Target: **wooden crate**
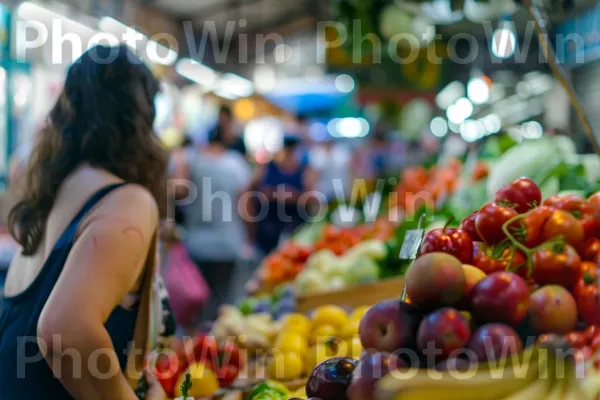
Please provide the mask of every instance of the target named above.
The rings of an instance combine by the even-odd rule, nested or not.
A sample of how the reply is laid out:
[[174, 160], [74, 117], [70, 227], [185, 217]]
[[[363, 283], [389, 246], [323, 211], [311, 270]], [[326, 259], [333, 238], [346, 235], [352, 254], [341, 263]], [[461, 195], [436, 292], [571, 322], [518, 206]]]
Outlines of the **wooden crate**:
[[403, 277], [398, 277], [380, 281], [375, 283], [357, 286], [336, 291], [331, 291], [298, 296], [297, 301], [298, 312], [307, 313], [316, 308], [323, 305], [332, 305], [345, 306], [353, 308], [365, 305], [370, 306], [386, 299], [401, 297], [403, 286]]

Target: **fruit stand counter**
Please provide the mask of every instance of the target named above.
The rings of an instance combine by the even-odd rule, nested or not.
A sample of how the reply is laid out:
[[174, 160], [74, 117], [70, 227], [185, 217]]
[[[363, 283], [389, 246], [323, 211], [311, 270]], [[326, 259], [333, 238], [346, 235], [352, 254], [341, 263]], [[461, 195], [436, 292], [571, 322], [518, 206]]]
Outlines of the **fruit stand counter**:
[[404, 279], [401, 277], [397, 277], [370, 284], [356, 286], [341, 290], [302, 295], [299, 295], [297, 299], [297, 310], [301, 313], [307, 313], [323, 305], [336, 305], [344, 307], [356, 308], [360, 306], [369, 306], [386, 299], [401, 297]]

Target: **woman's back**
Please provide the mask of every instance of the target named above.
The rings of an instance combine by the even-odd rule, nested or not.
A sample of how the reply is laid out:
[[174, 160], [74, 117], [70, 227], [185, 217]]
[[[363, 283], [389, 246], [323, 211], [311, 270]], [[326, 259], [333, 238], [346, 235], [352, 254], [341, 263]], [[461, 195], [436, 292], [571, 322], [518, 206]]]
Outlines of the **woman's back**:
[[184, 207], [187, 232], [187, 242], [190, 253], [194, 259], [205, 260], [225, 260], [229, 261], [237, 259], [245, 239], [245, 230], [239, 212], [239, 196], [250, 180], [250, 170], [245, 160], [237, 153], [229, 150], [214, 152], [196, 150], [188, 155], [189, 177], [191, 182], [197, 190], [197, 197], [188, 205]]
[[[51, 348], [55, 350], [58, 343], [41, 343], [39, 330], [40, 319], [43, 319], [43, 310], [52, 299], [58, 297], [57, 292], [67, 291], [69, 282], [77, 272], [73, 269], [78, 267], [77, 257], [95, 257], [95, 253], [89, 250], [89, 243], [102, 252], [107, 226], [111, 225], [117, 230], [128, 227], [147, 236], [150, 225], [137, 223], [137, 217], [143, 215], [151, 221], [156, 221], [156, 210], [150, 195], [140, 187], [123, 183], [119, 178], [107, 172], [89, 167], [81, 167], [62, 184], [46, 225], [46, 232], [36, 253], [28, 258], [19, 253], [14, 259], [7, 279], [5, 303], [0, 320], [0, 386], [4, 397], [30, 399], [46, 397], [51, 392], [53, 399], [72, 399], [70, 395], [56, 378], [45, 359], [41, 356], [40, 349]], [[133, 294], [122, 299], [120, 306], [112, 310], [105, 320], [105, 327], [116, 351], [120, 367], [124, 370], [127, 359], [127, 347], [132, 338], [137, 315], [136, 298]], [[138, 279], [130, 285], [131, 293], [136, 292], [140, 285]], [[141, 269], [145, 259], [130, 268]], [[141, 210], [136, 212], [131, 209], [133, 204]], [[66, 264], [70, 257], [76, 263]], [[81, 321], [72, 321], [74, 328]], [[112, 257], [122, 257], [122, 254], [112, 254]], [[80, 307], [93, 306], [81, 303]], [[81, 266], [81, 274], [85, 268]]]

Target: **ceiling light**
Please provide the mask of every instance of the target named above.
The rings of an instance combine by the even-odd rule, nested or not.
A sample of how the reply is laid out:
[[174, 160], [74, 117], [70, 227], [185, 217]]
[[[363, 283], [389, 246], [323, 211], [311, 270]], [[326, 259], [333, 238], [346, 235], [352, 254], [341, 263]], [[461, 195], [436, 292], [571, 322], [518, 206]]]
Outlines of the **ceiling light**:
[[491, 50], [493, 55], [499, 58], [506, 59], [511, 57], [515, 54], [517, 39], [515, 32], [511, 29], [506, 27], [502, 27], [494, 31], [491, 42]]
[[216, 71], [189, 58], [180, 59], [175, 68], [177, 73], [190, 80], [208, 88], [212, 88], [217, 79], [217, 75]]
[[490, 86], [487, 80], [481, 77], [470, 79], [467, 85], [467, 90], [468, 98], [475, 104], [482, 104], [486, 103], [489, 99], [490, 95]]
[[432, 134], [440, 138], [446, 136], [448, 132], [448, 125], [445, 119], [441, 117], [436, 117], [431, 120], [430, 125], [430, 130]]
[[452, 105], [447, 109], [447, 116], [449, 120], [456, 124], [460, 124], [472, 115], [473, 111], [473, 105], [468, 99], [463, 97], [459, 99]]
[[465, 87], [463, 83], [459, 81], [453, 81], [440, 91], [436, 97], [436, 104], [440, 109], [444, 110], [451, 106], [454, 102], [465, 95]]
[[172, 66], [176, 61], [178, 57], [178, 53], [174, 50], [169, 48], [154, 40], [149, 39], [145, 34], [113, 18], [109, 17], [102, 17], [98, 24], [99, 28], [104, 32], [114, 35], [120, 43], [123, 43], [136, 52], [140, 51], [139, 42], [145, 50], [143, 53], [147, 60], [153, 63], [168, 66]]
[[327, 129], [330, 135], [336, 137], [340, 136], [339, 135], [337, 129], [339, 119], [335, 118], [331, 120], [330, 120], [327, 125]]
[[269, 65], [257, 65], [254, 70], [253, 79], [256, 88], [259, 93], [266, 93], [271, 92], [275, 88], [276, 82], [276, 73], [274, 69]]
[[226, 73], [218, 80], [217, 85], [217, 89], [215, 90], [215, 94], [218, 91], [222, 93], [225, 91], [230, 93], [235, 96], [240, 97], [247, 97], [251, 96], [254, 92], [254, 86], [252, 82], [242, 77], [232, 73]]
[[353, 78], [350, 76], [346, 74], [341, 74], [336, 77], [335, 81], [335, 85], [337, 89], [338, 90], [342, 93], [349, 93], [353, 91], [355, 87], [355, 83]]
[[344, 137], [351, 138], [356, 138], [362, 136], [363, 128], [361, 122], [356, 118], [343, 118], [338, 121], [337, 126], [337, 130], [339, 134]]

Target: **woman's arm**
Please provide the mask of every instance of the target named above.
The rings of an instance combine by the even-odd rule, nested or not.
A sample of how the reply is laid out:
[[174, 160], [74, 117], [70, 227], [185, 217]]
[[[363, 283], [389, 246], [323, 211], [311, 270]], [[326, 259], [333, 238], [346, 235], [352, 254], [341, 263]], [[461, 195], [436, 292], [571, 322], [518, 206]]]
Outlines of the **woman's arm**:
[[86, 220], [48, 301], [43, 310], [38, 326], [38, 334], [42, 349], [47, 348], [46, 359], [54, 373], [69, 392], [77, 399], [93, 400], [100, 399], [137, 399], [119, 366], [117, 355], [104, 325], [112, 312], [132, 290], [137, 290], [136, 285], [140, 278], [153, 235], [157, 226], [158, 216], [157, 207], [152, 197], [145, 189], [132, 185], [119, 189], [107, 197]]

